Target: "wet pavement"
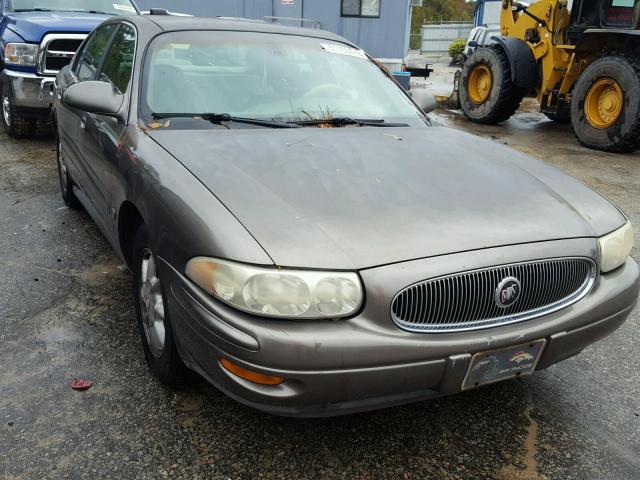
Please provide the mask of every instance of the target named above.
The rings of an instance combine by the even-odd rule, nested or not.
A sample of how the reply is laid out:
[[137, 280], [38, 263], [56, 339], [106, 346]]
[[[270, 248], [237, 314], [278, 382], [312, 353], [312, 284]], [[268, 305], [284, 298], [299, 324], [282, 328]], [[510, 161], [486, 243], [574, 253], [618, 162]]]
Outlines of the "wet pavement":
[[[45, 135], [33, 140], [16, 142], [0, 134], [0, 421], [0, 479], [223, 478], [470, 479], [535, 480], [566, 479], [640, 479], [640, 316], [637, 309], [621, 330], [578, 356], [528, 378], [511, 381], [452, 397], [374, 412], [330, 419], [298, 420], [268, 416], [235, 403], [194, 375], [185, 390], [175, 391], [160, 386], [148, 373], [136, 331], [131, 294], [131, 278], [87, 214], [67, 209], [59, 197], [52, 139]], [[640, 227], [640, 154], [616, 156], [590, 151], [578, 146], [569, 128], [548, 122], [529, 106], [504, 126], [472, 126], [457, 113], [439, 112], [438, 119], [454, 127], [471, 131], [539, 157], [586, 182], [620, 205]], [[94, 386], [87, 392], [74, 392], [68, 385], [77, 378], [93, 380]], [[639, 240], [632, 254], [640, 260]]]

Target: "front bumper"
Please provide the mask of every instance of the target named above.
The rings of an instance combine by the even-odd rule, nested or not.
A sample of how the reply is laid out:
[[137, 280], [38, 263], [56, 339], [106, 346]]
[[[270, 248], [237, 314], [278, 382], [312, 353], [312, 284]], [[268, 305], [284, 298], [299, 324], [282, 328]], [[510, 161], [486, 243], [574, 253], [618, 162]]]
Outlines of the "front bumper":
[[43, 77], [33, 73], [20, 72], [9, 70], [3, 70], [1, 79], [3, 84], [8, 83], [14, 95], [14, 101], [18, 111], [28, 116], [41, 117], [49, 117], [54, 98], [54, 88], [55, 77]]
[[[478, 352], [497, 349], [541, 339], [548, 340], [537, 370], [545, 368], [578, 353], [586, 347], [616, 330], [625, 320], [635, 305], [640, 287], [640, 269], [631, 258], [623, 267], [609, 274], [600, 276], [593, 290], [580, 302], [550, 315], [516, 324], [468, 332], [429, 334], [410, 333], [397, 328], [390, 318], [388, 305], [391, 294], [376, 286], [376, 277], [388, 279], [408, 274], [424, 276], [425, 263], [436, 269], [439, 260], [430, 259], [361, 272], [369, 297], [365, 309], [355, 318], [338, 321], [283, 321], [263, 319], [240, 313], [214, 300], [166, 263], [161, 266], [173, 326], [179, 349], [186, 363], [231, 397], [249, 406], [279, 415], [307, 417], [337, 415], [401, 404], [459, 392], [473, 355]], [[248, 369], [272, 376], [284, 377], [287, 381], [277, 386], [264, 386], [246, 381], [228, 372], [218, 362], [223, 357]], [[467, 265], [468, 253], [448, 257], [449, 268], [458, 262]], [[527, 256], [531, 247], [522, 247], [520, 255]], [[501, 257], [514, 247], [499, 249]], [[491, 262], [492, 253], [485, 253], [485, 262]]]

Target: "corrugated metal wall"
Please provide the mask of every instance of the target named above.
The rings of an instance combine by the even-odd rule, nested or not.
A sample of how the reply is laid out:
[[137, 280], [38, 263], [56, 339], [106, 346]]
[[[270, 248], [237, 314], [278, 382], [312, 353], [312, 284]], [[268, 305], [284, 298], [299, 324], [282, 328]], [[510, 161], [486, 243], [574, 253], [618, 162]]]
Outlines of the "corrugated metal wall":
[[380, 18], [345, 18], [340, 16], [341, 0], [304, 0], [304, 17], [320, 21], [322, 28], [339, 34], [359, 45], [376, 58], [403, 59], [408, 54], [411, 4], [411, 0], [382, 0]]
[[[411, 4], [411, 0], [381, 0], [381, 18], [344, 18], [340, 16], [341, 0], [294, 0], [302, 3], [302, 18], [319, 21], [322, 28], [343, 36], [359, 45], [376, 58], [403, 59], [408, 54]], [[231, 16], [251, 18], [262, 18], [266, 16], [274, 16], [274, 4], [278, 5], [283, 0], [137, 0], [140, 9], [147, 10], [152, 7], [165, 8], [173, 11], [201, 16]]]
[[187, 13], [199, 16], [227, 16], [253, 18], [260, 18], [264, 16], [269, 16], [273, 14], [273, 0], [137, 0], [136, 2], [142, 10], [148, 10], [153, 7], [166, 9], [182, 13]]
[[422, 40], [421, 53], [426, 54], [444, 54], [448, 52], [448, 48], [452, 41], [461, 38], [467, 39], [474, 25], [471, 23], [452, 23], [448, 24], [425, 25], [422, 26]]

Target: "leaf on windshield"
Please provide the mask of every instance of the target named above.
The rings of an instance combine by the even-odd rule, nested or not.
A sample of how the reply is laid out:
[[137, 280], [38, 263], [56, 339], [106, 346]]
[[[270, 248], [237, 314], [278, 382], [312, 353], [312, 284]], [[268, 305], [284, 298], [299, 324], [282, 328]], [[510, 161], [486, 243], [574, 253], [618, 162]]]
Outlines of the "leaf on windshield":
[[169, 119], [165, 121], [158, 121], [158, 120], [150, 122], [148, 125], [149, 128], [154, 129], [163, 128], [167, 128], [171, 125], [171, 120]]
[[314, 115], [309, 112], [305, 110], [301, 110], [302, 113], [306, 118], [299, 117], [297, 120], [301, 121], [306, 120], [316, 121], [320, 122], [325, 119], [328, 123], [319, 123], [311, 125], [308, 125], [308, 127], [319, 128], [327, 128], [325, 129], [334, 128], [343, 128], [344, 126], [343, 124], [342, 126], [331, 123], [331, 120], [335, 119], [336, 117], [331, 111], [329, 107], [325, 108], [327, 109], [320, 108], [320, 115]]

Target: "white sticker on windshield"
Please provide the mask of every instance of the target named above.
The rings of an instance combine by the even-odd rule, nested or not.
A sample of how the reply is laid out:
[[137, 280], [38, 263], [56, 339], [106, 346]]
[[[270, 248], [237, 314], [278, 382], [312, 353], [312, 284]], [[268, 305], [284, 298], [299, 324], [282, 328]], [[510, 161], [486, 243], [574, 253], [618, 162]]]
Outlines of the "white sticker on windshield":
[[365, 59], [366, 55], [363, 50], [344, 45], [334, 44], [321, 43], [321, 47], [326, 51], [330, 53], [352, 56]]
[[113, 4], [114, 9], [131, 13], [136, 13], [136, 12], [135, 8], [129, 5], [117, 4]]

